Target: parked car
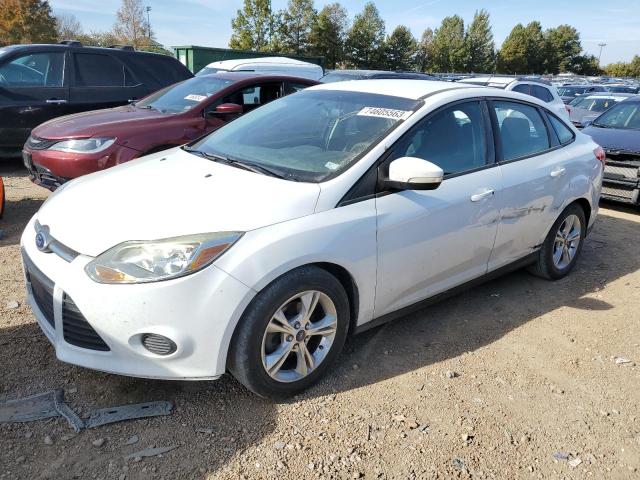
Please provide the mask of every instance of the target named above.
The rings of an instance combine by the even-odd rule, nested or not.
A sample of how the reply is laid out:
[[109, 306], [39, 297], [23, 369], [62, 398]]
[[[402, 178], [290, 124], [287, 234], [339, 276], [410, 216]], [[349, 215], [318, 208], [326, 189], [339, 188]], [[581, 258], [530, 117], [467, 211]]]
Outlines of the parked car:
[[606, 153], [606, 160], [602, 196], [607, 199], [636, 205], [640, 205], [640, 97], [634, 96], [618, 103], [602, 114], [582, 131], [589, 135], [599, 144], [603, 147]]
[[78, 41], [54, 45], [17, 45], [0, 48], [0, 145], [0, 156], [18, 156], [32, 129], [47, 120], [67, 114], [117, 106], [145, 96], [159, 89], [194, 76], [177, 59], [164, 55], [135, 51], [129, 47], [96, 48], [83, 46]]
[[579, 96], [569, 103], [568, 107], [569, 111], [570, 119], [577, 128], [581, 128], [590, 122], [606, 110], [615, 104], [633, 95], [622, 93], [598, 93], [594, 94], [587, 94]]
[[640, 92], [640, 86], [635, 85], [608, 85], [607, 87], [610, 92], [618, 93], [622, 93], [639, 94]]
[[375, 70], [334, 70], [329, 72], [319, 80], [323, 83], [328, 83], [355, 80], [372, 79], [407, 79], [430, 80], [435, 80], [435, 77], [424, 73], [416, 72], [398, 72]]
[[311, 63], [285, 57], [263, 57], [259, 58], [224, 60], [211, 63], [197, 73], [196, 76], [200, 76], [218, 72], [253, 72], [265, 75], [284, 75], [307, 78], [314, 80], [318, 80], [324, 75], [324, 71], [321, 66]]
[[36, 128], [24, 146], [23, 155], [25, 163], [35, 182], [52, 190], [71, 179], [116, 165], [149, 154], [184, 144], [216, 129], [225, 123], [272, 100], [318, 83], [305, 78], [260, 75], [240, 72], [220, 73], [196, 77], [166, 88], [130, 105], [67, 116], [52, 120]]
[[493, 75], [482, 77], [471, 77], [459, 80], [460, 83], [498, 88], [508, 91], [512, 91], [521, 93], [532, 96], [541, 100], [557, 115], [564, 119], [568, 120], [568, 112], [565, 107], [563, 102], [558, 95], [556, 88], [547, 81], [526, 77], [516, 77]]
[[564, 278], [576, 264], [584, 239], [596, 220], [605, 154], [591, 139], [553, 113], [543, 101], [513, 92], [448, 83], [406, 80], [367, 80], [319, 85], [271, 102], [185, 147], [147, 157], [69, 182], [52, 194], [27, 225], [22, 238], [29, 304], [60, 361], [126, 375], [164, 379], [215, 379], [228, 371], [256, 394], [276, 398], [289, 396], [311, 385], [330, 369], [348, 336], [429, 304], [447, 292], [526, 264], [546, 279]]
[[602, 85], [594, 85], [585, 84], [581, 85], [564, 85], [557, 88], [558, 93], [560, 97], [565, 104], [569, 103], [578, 96], [590, 93], [604, 92], [608, 91], [608, 88]]

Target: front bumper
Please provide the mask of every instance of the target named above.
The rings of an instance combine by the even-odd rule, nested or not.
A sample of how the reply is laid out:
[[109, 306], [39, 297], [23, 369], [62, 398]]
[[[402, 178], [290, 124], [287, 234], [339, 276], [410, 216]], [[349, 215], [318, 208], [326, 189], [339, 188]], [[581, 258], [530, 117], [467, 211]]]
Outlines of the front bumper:
[[602, 198], [615, 201], [633, 204], [640, 204], [640, 156], [634, 157], [619, 158], [608, 156], [605, 166], [602, 191]]
[[[84, 273], [84, 268], [91, 258], [80, 254], [69, 263], [54, 253], [43, 253], [35, 247], [34, 217], [26, 227], [21, 243], [25, 262], [25, 279], [29, 303], [41, 328], [54, 347], [58, 360], [96, 370], [136, 377], [182, 380], [202, 380], [219, 378], [226, 371], [226, 355], [233, 331], [242, 313], [254, 295], [254, 291], [216, 267], [211, 266], [191, 275], [167, 281], [135, 285], [108, 285], [95, 283]], [[170, 338], [177, 346], [176, 351], [164, 357], [145, 350], [141, 340], [143, 333], [157, 334]], [[77, 334], [91, 334], [93, 331], [107, 348], [97, 348], [91, 339], [78, 345]], [[49, 298], [40, 278], [50, 279], [51, 292]], [[81, 317], [69, 314], [69, 299]]]

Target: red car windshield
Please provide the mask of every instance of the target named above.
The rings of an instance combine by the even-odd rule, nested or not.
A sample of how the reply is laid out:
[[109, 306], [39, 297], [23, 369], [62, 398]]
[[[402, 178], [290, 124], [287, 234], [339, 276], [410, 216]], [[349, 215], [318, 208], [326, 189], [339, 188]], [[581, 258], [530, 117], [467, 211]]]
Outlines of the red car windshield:
[[196, 77], [163, 89], [151, 95], [136, 103], [136, 107], [153, 109], [165, 113], [175, 114], [184, 112], [189, 110], [212, 95], [232, 84], [235, 80], [219, 78], [211, 76], [204, 77]]

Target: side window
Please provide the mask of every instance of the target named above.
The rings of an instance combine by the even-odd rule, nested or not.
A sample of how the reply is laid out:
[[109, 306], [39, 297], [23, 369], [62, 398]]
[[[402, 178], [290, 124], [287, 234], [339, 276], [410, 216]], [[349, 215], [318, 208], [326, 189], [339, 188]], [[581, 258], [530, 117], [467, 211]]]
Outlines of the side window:
[[285, 93], [286, 95], [298, 92], [298, 91], [303, 90], [309, 87], [309, 85], [292, 82], [286, 82], [285, 85]]
[[85, 87], [120, 87], [125, 85], [125, 67], [110, 55], [82, 53], [76, 53], [74, 56], [76, 86]]
[[459, 104], [442, 110], [418, 123], [410, 133], [404, 138], [396, 152], [395, 157], [410, 156], [425, 159], [441, 167], [446, 174], [452, 174], [481, 167], [487, 164], [485, 125], [480, 102], [475, 101]]
[[544, 122], [537, 109], [531, 106], [519, 103], [503, 101], [494, 101], [493, 106], [497, 118], [502, 148], [503, 160], [510, 160], [544, 151], [550, 148], [549, 138]]
[[515, 86], [512, 90], [513, 91], [529, 95], [531, 94], [530, 85], [528, 84], [520, 84]]
[[558, 137], [561, 144], [566, 144], [573, 140], [574, 136], [573, 132], [561, 121], [551, 114], [547, 114], [550, 122]]
[[531, 85], [532, 95], [537, 98], [547, 103], [553, 101], [553, 96], [549, 90], [545, 87], [538, 85]]
[[235, 91], [214, 103], [209, 107], [214, 109], [218, 105], [224, 103], [235, 103], [243, 106], [245, 113], [280, 97], [281, 95], [281, 83], [272, 83], [270, 84], [258, 84]]
[[11, 87], [59, 87], [63, 86], [64, 69], [64, 53], [58, 52], [52, 52], [50, 53], [35, 53], [18, 57], [0, 66], [0, 85]]

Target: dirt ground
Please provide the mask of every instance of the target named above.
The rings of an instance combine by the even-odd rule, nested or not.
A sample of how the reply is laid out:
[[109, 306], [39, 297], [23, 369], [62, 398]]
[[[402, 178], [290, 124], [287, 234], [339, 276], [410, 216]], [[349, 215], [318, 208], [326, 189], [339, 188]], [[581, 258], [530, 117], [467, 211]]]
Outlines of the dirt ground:
[[[289, 403], [275, 404], [250, 394], [229, 376], [216, 382], [186, 383], [133, 379], [96, 372], [61, 363], [36, 324], [26, 302], [19, 251], [19, 234], [48, 193], [27, 180], [18, 162], [0, 164], [8, 192], [7, 210], [0, 227], [5, 232], [0, 242], [0, 400], [19, 398], [63, 386], [69, 404], [82, 415], [97, 408], [154, 400], [170, 400], [177, 406], [174, 415], [111, 425], [75, 434], [63, 419], [0, 425], [0, 479], [81, 479], [332, 478], [581, 478], [608, 479], [640, 478], [640, 212], [608, 204], [601, 210], [597, 226], [585, 245], [578, 267], [569, 277], [553, 284], [519, 271], [351, 340], [332, 373], [319, 385]], [[124, 457], [146, 447], [178, 447], [164, 455], [140, 460]], [[136, 444], [126, 444], [133, 435], [139, 437]]]

